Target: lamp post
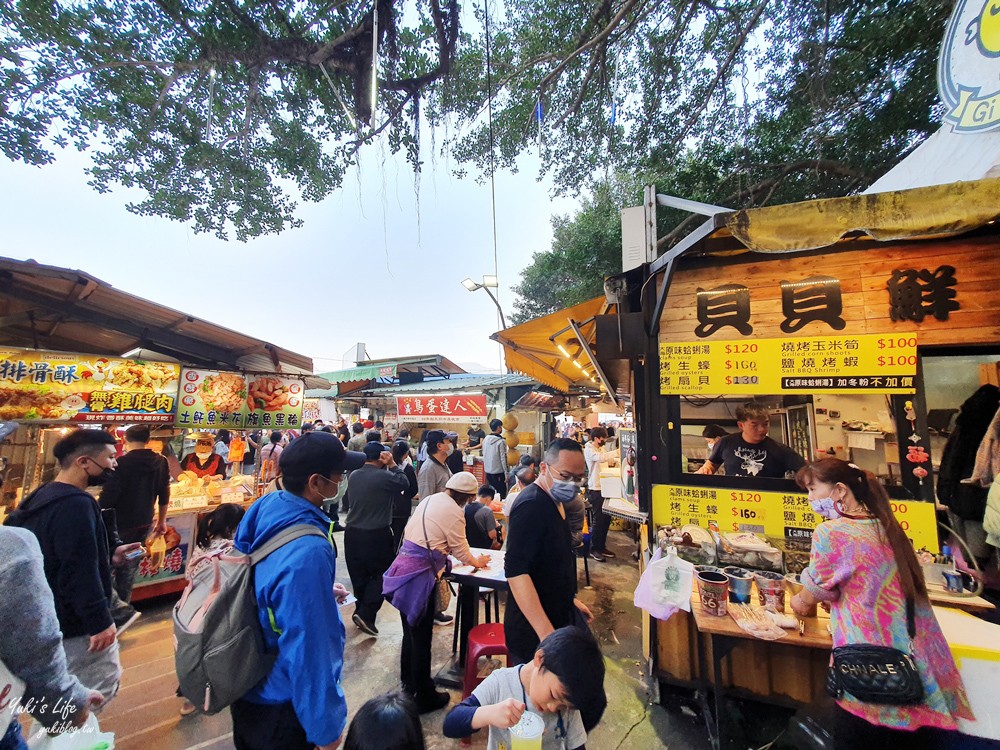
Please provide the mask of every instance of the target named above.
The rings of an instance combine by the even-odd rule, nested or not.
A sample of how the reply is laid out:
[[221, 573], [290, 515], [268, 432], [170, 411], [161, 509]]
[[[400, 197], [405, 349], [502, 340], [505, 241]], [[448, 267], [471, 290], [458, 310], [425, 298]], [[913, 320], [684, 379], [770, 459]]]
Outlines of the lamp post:
[[498, 288], [498, 280], [496, 275], [484, 275], [481, 283], [476, 282], [470, 278], [464, 279], [461, 283], [469, 292], [474, 292], [480, 289], [484, 289], [490, 297], [497, 309], [499, 313], [503, 330], [507, 327], [502, 309], [496, 297], [491, 289]]

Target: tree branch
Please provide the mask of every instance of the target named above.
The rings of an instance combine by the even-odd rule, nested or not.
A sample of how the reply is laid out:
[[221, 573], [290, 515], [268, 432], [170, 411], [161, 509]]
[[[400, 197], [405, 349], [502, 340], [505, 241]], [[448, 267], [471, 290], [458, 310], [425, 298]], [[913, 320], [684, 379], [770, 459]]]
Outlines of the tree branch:
[[236, 4], [235, 0], [222, 0], [223, 5], [225, 5], [241, 23], [247, 30], [253, 32], [259, 39], [271, 39], [272, 37], [265, 32], [262, 27], [258, 24]]
[[415, 96], [415, 92], [408, 92], [400, 103], [386, 119], [384, 123], [378, 128], [371, 131], [364, 136], [360, 138], [348, 145], [351, 149], [348, 155], [353, 156], [364, 145], [380, 134], [390, 125], [391, 125], [402, 112], [405, 107]]
[[768, 4], [768, 0], [762, 0], [758, 6], [753, 16], [747, 26], [743, 28], [735, 43], [730, 50], [725, 60], [718, 70], [696, 110], [687, 120], [680, 133], [673, 141], [674, 145], [683, 141], [691, 128], [707, 107], [716, 87], [728, 71], [734, 62], [739, 52], [745, 45], [748, 37], [759, 21]]
[[579, 93], [573, 103], [558, 119], [558, 120], [549, 127], [556, 128], [560, 127], [567, 118], [577, 112], [583, 101], [586, 95], [589, 84], [594, 74], [601, 55], [596, 52], [592, 56], [592, 58], [580, 87]]
[[306, 24], [303, 30], [303, 32], [308, 30], [331, 11], [337, 9], [346, 4], [350, 0], [336, 0], [333, 2], [329, 2], [318, 10], [311, 21]]
[[545, 76], [539, 85], [539, 92], [544, 91], [546, 87], [560, 76], [565, 69], [576, 57], [605, 40], [614, 30], [621, 21], [640, 1], [644, 4], [649, 0], [626, 0], [615, 16], [603, 30], [584, 44], [579, 46], [564, 59], [555, 69]]
[[167, 4], [164, 0], [155, 0], [157, 6], [172, 20], [182, 28], [189, 37], [200, 44], [204, 44], [204, 38], [192, 29], [183, 14], [177, 14]]
[[281, 7], [277, 4], [276, 0], [266, 0], [275, 13], [279, 21], [285, 28], [291, 36], [299, 36], [299, 34], [292, 25], [288, 16]]

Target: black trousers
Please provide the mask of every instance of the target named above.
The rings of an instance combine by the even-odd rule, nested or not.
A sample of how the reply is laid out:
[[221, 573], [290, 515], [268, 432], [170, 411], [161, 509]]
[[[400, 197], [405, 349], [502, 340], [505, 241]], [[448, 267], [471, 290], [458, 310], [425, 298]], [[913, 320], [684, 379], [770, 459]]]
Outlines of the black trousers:
[[872, 724], [836, 706], [834, 717], [834, 750], [886, 750], [886, 748], [904, 748], [908, 750], [945, 750], [949, 748], [967, 747], [971, 749], [974, 745], [964, 743], [965, 738], [956, 732], [927, 727], [923, 727], [915, 731], [891, 728]]
[[391, 529], [393, 541], [393, 549], [394, 555], [398, 552], [402, 542], [406, 524], [409, 520], [409, 516], [401, 517], [394, 516], [391, 521]]
[[431, 661], [432, 639], [435, 608], [435, 596], [432, 588], [424, 615], [411, 627], [405, 615], [401, 613], [403, 632], [400, 660], [400, 677], [404, 690], [415, 696], [428, 695], [436, 690], [431, 675]]
[[591, 529], [591, 549], [600, 552], [606, 549], [607, 537], [612, 518], [603, 512], [604, 498], [600, 490], [592, 490], [588, 489], [587, 495], [593, 509], [593, 525]]
[[507, 483], [505, 474], [492, 474], [486, 473], [485, 477], [488, 483], [497, 491], [498, 495], [501, 500], [505, 499], [507, 495]]
[[238, 700], [230, 706], [233, 728], [233, 740], [236, 750], [314, 750], [315, 745], [309, 741], [291, 703], [267, 705]]
[[344, 533], [345, 557], [354, 593], [358, 600], [355, 611], [366, 623], [374, 624], [376, 616], [383, 603], [382, 586], [382, 577], [394, 559], [395, 554], [391, 529], [387, 527], [380, 529], [360, 529], [349, 525]]

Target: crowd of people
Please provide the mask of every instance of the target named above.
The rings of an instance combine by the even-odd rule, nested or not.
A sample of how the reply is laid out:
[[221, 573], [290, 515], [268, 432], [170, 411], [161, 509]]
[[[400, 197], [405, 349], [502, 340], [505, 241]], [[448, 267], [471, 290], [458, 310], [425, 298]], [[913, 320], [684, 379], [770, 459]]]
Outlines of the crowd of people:
[[[381, 424], [304, 426], [297, 435], [270, 434], [258, 458], [278, 463], [271, 490], [250, 506], [223, 504], [202, 519], [187, 575], [232, 549], [251, 554], [292, 526], [309, 525], [320, 531], [280, 547], [254, 567], [253, 586], [261, 632], [274, 661], [265, 678], [230, 706], [234, 745], [241, 750], [379, 748], [406, 750], [425, 747], [419, 715], [445, 709], [451, 695], [436, 688], [431, 676], [433, 625], [450, 619], [441, 612], [440, 588], [452, 558], [477, 569], [490, 565], [489, 551], [505, 545], [504, 570], [509, 589], [503, 622], [509, 667], [496, 670], [444, 718], [445, 735], [458, 738], [488, 728], [490, 748], [510, 747], [510, 730], [527, 710], [541, 715], [545, 728], [542, 747], [580, 749], [605, 712], [604, 660], [589, 627], [594, 615], [577, 596], [576, 555], [586, 500], [597, 510], [591, 538], [596, 559], [608, 559], [599, 477], [600, 464], [615, 461], [604, 426], [590, 429], [585, 446], [571, 436], [550, 442], [540, 463], [526, 456], [513, 467], [500, 460], [501, 424], [495, 419], [488, 434], [468, 435], [497, 460], [487, 465], [485, 485], [447, 460], [456, 452], [458, 434], [429, 429], [418, 446], [402, 433], [387, 445]], [[116, 610], [134, 622], [129, 603], [135, 552], [143, 538], [164, 526], [166, 502], [165, 459], [148, 449], [149, 428], [136, 425], [125, 434], [129, 450], [118, 459], [114, 437], [101, 430], [75, 430], [55, 444], [58, 475], [25, 498], [0, 529], [0, 661], [26, 684], [25, 698], [71, 707], [58, 716], [35, 710], [32, 715], [45, 727], [78, 726], [114, 698], [121, 675]], [[923, 687], [923, 699], [908, 705], [876, 705], [841, 695], [836, 733], [838, 747], [937, 747], [971, 710], [959, 675], [930, 606], [914, 551], [893, 515], [884, 489], [871, 474], [836, 458], [795, 466], [813, 507], [828, 518], [814, 535], [811, 559], [791, 607], [802, 614], [819, 601], [830, 605], [834, 646], [874, 643], [911, 653]], [[399, 692], [374, 697], [358, 710], [350, 727], [342, 683], [346, 629], [338, 607], [350, 593], [334, 577], [341, 558], [346, 563], [357, 604], [351, 619], [361, 633], [379, 638], [378, 617], [386, 600], [400, 613]], [[330, 504], [339, 498], [346, 508], [343, 556], [339, 559]], [[25, 750], [17, 720], [7, 726], [0, 750]], [[754, 414], [744, 414], [752, 445], [763, 443]], [[713, 435], [715, 450], [725, 467], [726, 436]], [[196, 452], [199, 463], [223, 454], [216, 434], [209, 456]], [[495, 518], [496, 502], [502, 503], [507, 533]], [[103, 484], [100, 505], [86, 490]], [[197, 710], [185, 701], [183, 715]]]

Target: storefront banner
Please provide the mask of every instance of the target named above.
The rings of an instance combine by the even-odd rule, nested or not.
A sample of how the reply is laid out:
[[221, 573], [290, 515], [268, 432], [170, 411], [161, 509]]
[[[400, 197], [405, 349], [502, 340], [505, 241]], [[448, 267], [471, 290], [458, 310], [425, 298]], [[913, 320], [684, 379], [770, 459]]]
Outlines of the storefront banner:
[[0, 419], [36, 422], [70, 421], [81, 422], [171, 422], [174, 418], [180, 365], [170, 363], [97, 357], [91, 355], [0, 349]]
[[226, 428], [245, 429], [259, 428], [280, 429], [297, 427], [301, 424], [304, 399], [304, 380], [298, 378], [267, 374], [250, 374], [185, 368], [181, 375], [181, 383], [176, 425], [189, 428], [214, 429]]
[[[689, 523], [708, 529], [710, 524], [716, 524], [721, 532], [753, 532], [775, 538], [811, 538], [811, 531], [825, 519], [813, 513], [805, 494], [768, 492], [668, 485], [654, 485], [652, 495], [653, 522], [657, 527], [667, 525], [679, 527]], [[920, 501], [894, 501], [892, 507], [905, 532], [917, 549], [925, 548], [933, 552], [938, 552], [937, 525], [934, 504]]]
[[488, 413], [486, 395], [459, 395], [455, 396], [396, 396], [397, 412], [400, 422], [433, 423], [467, 422], [475, 424], [483, 421]]
[[660, 344], [660, 390], [663, 395], [769, 394], [774, 395], [795, 393], [898, 394], [914, 393], [916, 369], [916, 336], [863, 334], [854, 336], [835, 336]]

